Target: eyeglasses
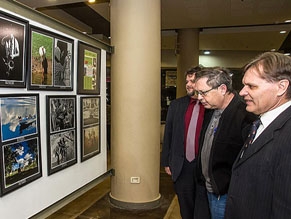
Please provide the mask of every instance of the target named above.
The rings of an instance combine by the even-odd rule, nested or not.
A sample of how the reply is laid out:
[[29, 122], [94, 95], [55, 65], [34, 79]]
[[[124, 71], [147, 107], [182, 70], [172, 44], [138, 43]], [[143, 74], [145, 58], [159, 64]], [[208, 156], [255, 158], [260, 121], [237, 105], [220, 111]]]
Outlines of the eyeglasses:
[[204, 91], [196, 91], [198, 97], [199, 94], [200, 95], [204, 97], [212, 90], [216, 89], [221, 85], [217, 85], [219, 86], [216, 86], [208, 90]]

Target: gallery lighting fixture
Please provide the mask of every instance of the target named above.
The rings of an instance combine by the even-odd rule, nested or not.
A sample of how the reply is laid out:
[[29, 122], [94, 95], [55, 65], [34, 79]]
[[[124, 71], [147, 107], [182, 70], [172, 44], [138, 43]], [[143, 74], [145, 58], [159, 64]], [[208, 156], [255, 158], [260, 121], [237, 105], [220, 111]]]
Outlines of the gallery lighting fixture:
[[210, 51], [206, 50], [208, 51], [204, 51], [204, 55], [209, 55], [210, 53]]
[[89, 3], [95, 3], [95, 0], [88, 0]]
[[288, 31], [282, 30], [284, 31], [280, 31], [280, 34], [284, 34]]

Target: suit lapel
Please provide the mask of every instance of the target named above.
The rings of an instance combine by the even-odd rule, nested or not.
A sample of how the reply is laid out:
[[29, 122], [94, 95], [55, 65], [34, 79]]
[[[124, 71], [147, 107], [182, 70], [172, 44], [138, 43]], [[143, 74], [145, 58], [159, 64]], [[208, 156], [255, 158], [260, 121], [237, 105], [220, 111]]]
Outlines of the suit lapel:
[[240, 159], [243, 149], [241, 151], [239, 154], [239, 155], [236, 160], [234, 167], [237, 167], [243, 163], [258, 152], [269, 142], [273, 139], [273, 135], [274, 133], [273, 131], [269, 131], [270, 129], [269, 130], [265, 130], [253, 143], [253, 144], [248, 147], [244, 152], [242, 157]]
[[250, 158], [260, 151], [263, 148], [267, 145], [267, 143], [271, 141], [274, 137], [274, 133], [282, 128], [286, 121], [290, 119], [291, 117], [291, 107], [289, 107], [278, 116], [258, 137], [253, 143], [253, 144], [248, 147], [245, 151], [242, 157], [241, 156], [243, 149], [242, 149], [233, 165], [233, 169], [237, 168]]

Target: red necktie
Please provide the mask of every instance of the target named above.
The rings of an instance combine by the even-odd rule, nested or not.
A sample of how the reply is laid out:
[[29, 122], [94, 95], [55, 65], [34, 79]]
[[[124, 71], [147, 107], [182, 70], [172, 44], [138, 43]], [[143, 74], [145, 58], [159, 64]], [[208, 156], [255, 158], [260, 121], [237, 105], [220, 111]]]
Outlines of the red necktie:
[[195, 137], [197, 124], [199, 113], [200, 108], [199, 101], [196, 101], [196, 103], [194, 107], [189, 125], [186, 142], [186, 158], [190, 163], [195, 157]]

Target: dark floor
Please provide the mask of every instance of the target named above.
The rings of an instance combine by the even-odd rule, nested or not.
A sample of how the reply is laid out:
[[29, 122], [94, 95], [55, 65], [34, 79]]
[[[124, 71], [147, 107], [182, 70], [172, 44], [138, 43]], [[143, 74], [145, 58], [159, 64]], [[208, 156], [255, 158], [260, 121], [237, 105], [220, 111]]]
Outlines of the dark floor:
[[128, 210], [117, 208], [111, 205], [109, 200], [110, 182], [110, 178], [106, 179], [101, 183], [64, 207], [58, 211], [47, 218], [48, 219], [66, 219], [70, 218], [83, 219], [145, 219], [163, 219], [166, 214], [169, 207], [174, 197], [173, 184], [170, 177], [161, 169], [160, 178], [160, 191], [161, 197], [160, 204], [157, 208], [149, 210]]

